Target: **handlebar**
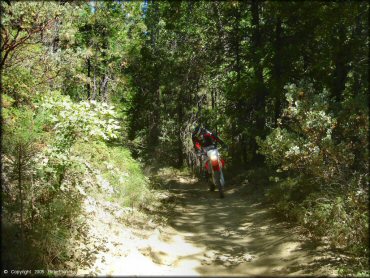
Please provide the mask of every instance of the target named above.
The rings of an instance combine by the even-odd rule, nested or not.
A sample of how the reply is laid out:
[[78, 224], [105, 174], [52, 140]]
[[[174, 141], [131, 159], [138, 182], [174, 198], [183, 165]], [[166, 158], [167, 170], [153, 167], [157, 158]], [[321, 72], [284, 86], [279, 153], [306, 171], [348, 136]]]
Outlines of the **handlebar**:
[[[215, 149], [221, 150], [223, 149], [227, 151], [229, 150], [229, 148], [226, 144], [224, 145], [219, 145], [221, 146], [213, 145]], [[202, 149], [197, 151], [197, 155], [200, 154], [206, 154], [207, 152], [208, 151], [204, 150], [204, 148], [200, 148]], [[209, 145], [208, 147], [210, 147]]]

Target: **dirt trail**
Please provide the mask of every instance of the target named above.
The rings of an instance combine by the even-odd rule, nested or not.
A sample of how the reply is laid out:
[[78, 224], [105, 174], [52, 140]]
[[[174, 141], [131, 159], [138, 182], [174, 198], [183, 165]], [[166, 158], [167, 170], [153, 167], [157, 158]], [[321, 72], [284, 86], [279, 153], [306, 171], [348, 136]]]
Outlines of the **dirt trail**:
[[[79, 275], [87, 274], [110, 275], [213, 275], [241, 275], [245, 276], [254, 275], [270, 276], [281, 275], [336, 275], [334, 267], [338, 262], [325, 246], [321, 246], [301, 237], [298, 232], [287, 224], [279, 221], [274, 218], [269, 210], [265, 208], [240, 186], [230, 185], [226, 192], [226, 199], [218, 199], [218, 192], [208, 192], [205, 184], [200, 183], [188, 176], [177, 177], [167, 180], [167, 203], [162, 211], [169, 220], [168, 225], [160, 226], [152, 225], [150, 230], [147, 222], [145, 228], [139, 227], [128, 229], [117, 222], [111, 212], [109, 217], [105, 215], [96, 215], [104, 213], [102, 208], [97, 208], [97, 214], [90, 219], [96, 232], [94, 236], [105, 235], [104, 248], [98, 254], [94, 266], [78, 271]], [[105, 224], [100, 223], [100, 219], [105, 219]]]

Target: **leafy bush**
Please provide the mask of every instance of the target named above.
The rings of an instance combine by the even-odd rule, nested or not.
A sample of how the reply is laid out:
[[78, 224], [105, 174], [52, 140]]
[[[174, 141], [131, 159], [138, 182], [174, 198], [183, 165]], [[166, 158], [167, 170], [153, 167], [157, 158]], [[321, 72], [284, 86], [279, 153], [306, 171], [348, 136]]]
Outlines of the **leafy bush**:
[[70, 97], [61, 95], [57, 92], [52, 92], [42, 99], [42, 103], [40, 107], [42, 112], [50, 115], [50, 122], [55, 132], [55, 136], [56, 140], [55, 145], [60, 151], [69, 149], [74, 144], [79, 137], [86, 141], [90, 139], [107, 140], [117, 138], [117, 131], [120, 127], [118, 123], [115, 119], [116, 113], [113, 107], [105, 103], [100, 103], [93, 100], [91, 101], [73, 102]]
[[[4, 214], [2, 220], [4, 227], [3, 233], [4, 239], [2, 249], [6, 255], [4, 262], [8, 268], [26, 267], [31, 268], [46, 268], [60, 264], [64, 255], [70, 247], [67, 242], [71, 232], [76, 226], [73, 220], [79, 213], [81, 195], [72, 187], [68, 190], [59, 190], [53, 186], [39, 169], [43, 160], [48, 159], [43, 153], [51, 139], [50, 134], [44, 133], [43, 128], [47, 120], [44, 114], [38, 114], [30, 109], [7, 109], [4, 113], [3, 167], [4, 189], [2, 193]], [[64, 181], [69, 182], [76, 181], [77, 174], [74, 169], [68, 168], [67, 177]]]
[[119, 203], [123, 206], [131, 206], [144, 207], [152, 202], [152, 195], [148, 187], [148, 180], [144, 175], [140, 165], [131, 156], [130, 152], [125, 148], [118, 146], [108, 146], [102, 142], [91, 142], [87, 143], [80, 141], [75, 146], [73, 149], [73, 153], [83, 159], [88, 166], [95, 182], [104, 190], [109, 193], [108, 195], [110, 200], [113, 200]]
[[40, 100], [35, 109], [4, 109], [4, 129], [3, 152], [5, 189], [2, 194], [4, 202], [4, 216], [2, 222], [5, 228], [3, 235], [5, 239], [2, 248], [7, 255], [4, 262], [8, 268], [49, 268], [63, 267], [63, 263], [71, 258], [73, 248], [70, 244], [70, 238], [84, 229], [83, 220], [79, 218], [84, 197], [99, 186], [111, 193], [110, 198], [120, 201], [125, 206], [143, 206], [149, 202], [151, 196], [147, 186], [147, 181], [142, 172], [140, 166], [131, 157], [129, 152], [121, 147], [109, 147], [102, 142], [117, 137], [119, 126], [116, 121], [114, 108], [104, 103], [88, 102], [74, 102], [54, 91]]
[[[276, 185], [269, 190], [266, 195], [268, 200], [274, 203], [278, 211], [288, 217], [296, 220], [320, 236], [326, 236], [335, 247], [344, 247], [358, 255], [363, 255], [367, 253], [368, 239], [368, 192], [367, 181], [368, 177], [367, 142], [368, 120], [365, 116], [367, 112], [367, 107], [352, 98], [344, 100], [342, 105], [343, 111], [338, 111], [332, 107], [329, 96], [325, 91], [317, 94], [310, 85], [304, 85], [304, 89], [290, 84], [286, 89], [287, 108], [284, 110], [278, 126], [264, 139], [256, 138], [260, 147], [259, 152], [265, 156], [268, 163], [276, 169], [276, 175], [269, 178]], [[346, 118], [346, 113], [351, 116]], [[352, 129], [349, 133], [350, 125]]]

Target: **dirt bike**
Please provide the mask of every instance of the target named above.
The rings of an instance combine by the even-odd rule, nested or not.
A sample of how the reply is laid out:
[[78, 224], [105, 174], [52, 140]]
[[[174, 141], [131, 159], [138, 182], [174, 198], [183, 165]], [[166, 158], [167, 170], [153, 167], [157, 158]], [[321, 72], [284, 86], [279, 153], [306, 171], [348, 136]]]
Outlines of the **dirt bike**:
[[204, 152], [207, 157], [206, 161], [204, 165], [206, 172], [210, 173], [210, 190], [213, 191], [215, 190], [215, 187], [217, 187], [221, 198], [224, 198], [224, 191], [225, 181], [223, 173], [223, 169], [225, 164], [224, 160], [222, 159], [217, 147], [218, 146], [212, 145], [211, 145], [204, 148]]

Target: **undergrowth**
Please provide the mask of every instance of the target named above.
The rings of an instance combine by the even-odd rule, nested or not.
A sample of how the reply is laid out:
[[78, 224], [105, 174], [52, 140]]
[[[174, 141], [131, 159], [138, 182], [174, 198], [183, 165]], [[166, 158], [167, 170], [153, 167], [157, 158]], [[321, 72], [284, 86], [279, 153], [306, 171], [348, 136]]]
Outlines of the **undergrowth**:
[[68, 269], [66, 262], [73, 258], [75, 249], [72, 238], [87, 234], [83, 216], [83, 204], [85, 199], [93, 194], [98, 198], [103, 198], [122, 207], [143, 208], [153, 205], [155, 197], [149, 189], [149, 183], [142, 170], [141, 165], [132, 158], [130, 152], [121, 145], [112, 145], [117, 141], [119, 125], [115, 118], [116, 114], [114, 107], [92, 101], [74, 102], [69, 98], [56, 92], [52, 92], [36, 103], [34, 109], [4, 109], [4, 129], [2, 161], [3, 184], [2, 197], [3, 202], [2, 221], [2, 243], [3, 261], [5, 269]]
[[74, 152], [84, 159], [86, 165], [89, 165], [90, 171], [98, 185], [107, 192], [106, 196], [107, 200], [115, 202], [125, 207], [134, 207], [141, 208], [151, 204], [154, 200], [154, 196], [149, 188], [149, 181], [143, 172], [140, 164], [132, 158], [129, 150], [121, 146], [108, 145], [102, 142], [93, 142], [89, 143], [83, 142], [79, 142], [74, 147]]

